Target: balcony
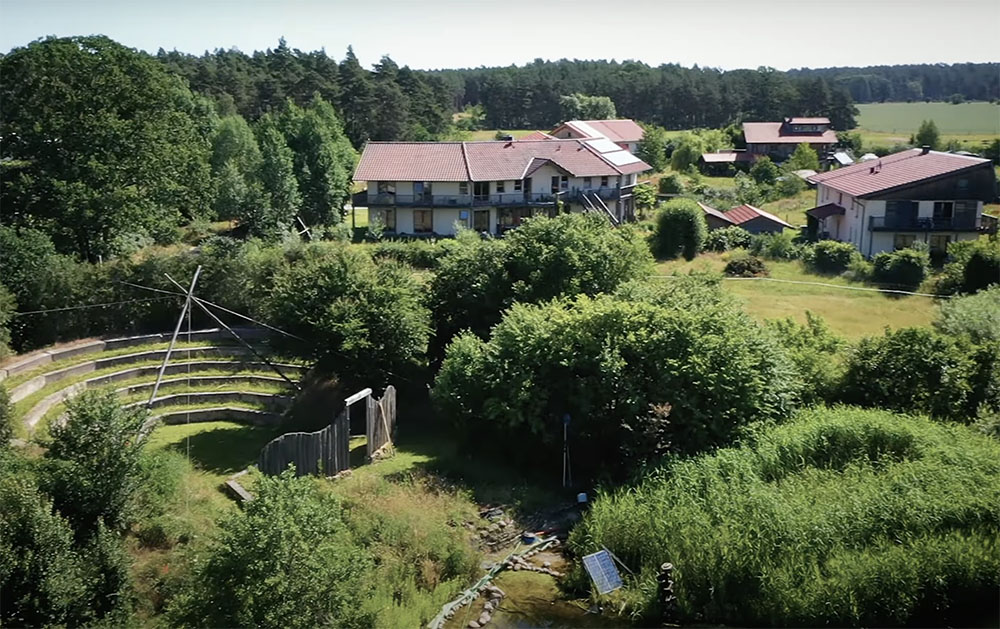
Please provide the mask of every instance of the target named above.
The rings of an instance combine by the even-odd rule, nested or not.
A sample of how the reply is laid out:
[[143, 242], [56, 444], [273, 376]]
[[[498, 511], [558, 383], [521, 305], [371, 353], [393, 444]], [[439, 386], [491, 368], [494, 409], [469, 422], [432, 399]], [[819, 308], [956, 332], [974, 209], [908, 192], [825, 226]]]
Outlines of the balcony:
[[967, 216], [939, 217], [898, 217], [894, 216], [882, 217], [874, 216], [870, 218], [869, 227], [870, 231], [979, 231], [981, 224], [979, 217], [972, 215]]
[[369, 195], [364, 192], [353, 195], [353, 205], [360, 207], [366, 206], [375, 207], [383, 206], [404, 207], [426, 207], [435, 208], [488, 206], [492, 207], [507, 206], [542, 206], [554, 204], [557, 196], [550, 193], [525, 193], [521, 192], [483, 195], [423, 195], [383, 194]]

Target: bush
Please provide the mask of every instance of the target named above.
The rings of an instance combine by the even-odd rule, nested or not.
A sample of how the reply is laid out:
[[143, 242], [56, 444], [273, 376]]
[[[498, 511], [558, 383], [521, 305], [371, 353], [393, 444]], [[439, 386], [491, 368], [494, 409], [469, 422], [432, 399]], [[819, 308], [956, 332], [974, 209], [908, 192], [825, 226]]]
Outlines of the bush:
[[963, 336], [975, 343], [983, 343], [1000, 341], [1000, 286], [992, 286], [972, 295], [959, 297], [943, 301], [937, 318], [934, 323], [934, 327], [943, 334], [953, 337]]
[[10, 328], [10, 323], [17, 308], [16, 302], [14, 297], [6, 288], [3, 284], [0, 284], [0, 361], [4, 360], [12, 354], [10, 346], [11, 341]]
[[371, 627], [375, 616], [361, 604], [371, 593], [371, 557], [358, 546], [343, 521], [339, 503], [331, 494], [319, 492], [313, 478], [296, 478], [291, 470], [278, 477], [257, 476], [255, 499], [219, 523], [219, 536], [171, 604], [170, 614], [172, 625], [228, 627]]
[[[885, 412], [841, 408], [803, 411], [788, 424], [767, 428], [739, 447], [673, 463], [649, 474], [637, 485], [599, 494], [581, 524], [574, 529], [568, 542], [577, 557], [606, 547], [637, 572], [619, 598], [648, 625], [658, 624], [664, 610], [658, 609], [656, 575], [664, 560], [673, 563], [677, 612], [671, 623], [742, 626], [984, 626], [997, 624], [1000, 560], [996, 536], [1000, 515], [994, 506], [1000, 502], [1000, 444], [969, 429]], [[576, 572], [577, 583], [585, 584], [586, 575]]]
[[[990, 276], [990, 260], [1000, 260], [1000, 242], [987, 238], [973, 240], [951, 242], [947, 249], [947, 261], [937, 282], [937, 292], [944, 294], [954, 294], [960, 292], [973, 293], [991, 284], [1000, 283], [997, 278], [1000, 270], [994, 270]], [[977, 258], [976, 262], [969, 266], [973, 257]]]
[[851, 244], [829, 240], [816, 242], [811, 248], [804, 259], [807, 266], [818, 273], [833, 274], [838, 274], [846, 271], [852, 261], [861, 256]]
[[705, 242], [704, 249], [710, 251], [715, 251], [720, 252], [740, 248], [747, 248], [750, 246], [753, 236], [743, 228], [736, 226], [730, 226], [723, 228], [715, 229], [708, 232]]
[[393, 263], [376, 264], [364, 253], [341, 244], [312, 244], [302, 250], [302, 259], [280, 270], [274, 278], [267, 307], [273, 325], [309, 340], [309, 351], [327, 367], [344, 374], [376, 378], [413, 361], [425, 352], [430, 332], [429, 313], [422, 300], [422, 290], [408, 267]]
[[787, 260], [800, 258], [803, 252], [803, 247], [796, 243], [796, 237], [790, 233], [784, 232], [764, 233], [752, 236], [749, 246], [749, 251], [754, 255], [773, 260]]
[[431, 283], [430, 297], [439, 340], [443, 343], [460, 330], [467, 328], [484, 335], [500, 318], [503, 310], [516, 301], [535, 303], [563, 295], [585, 294], [590, 295], [612, 291], [621, 283], [646, 274], [653, 263], [648, 248], [637, 231], [630, 228], [614, 228], [599, 216], [588, 214], [564, 214], [556, 217], [531, 219], [500, 240], [484, 240], [474, 237], [461, 239], [443, 260]]
[[391, 259], [408, 264], [418, 269], [434, 269], [438, 267], [441, 259], [448, 251], [440, 242], [420, 239], [412, 240], [394, 240], [382, 241], [373, 246], [372, 255], [376, 258]]
[[929, 266], [929, 257], [927, 253], [908, 248], [892, 252], [882, 252], [876, 255], [873, 260], [873, 277], [876, 282], [889, 287], [910, 290], [916, 290], [926, 278]]
[[763, 156], [755, 161], [749, 171], [751, 177], [756, 183], [770, 186], [775, 184], [780, 173], [779, 169], [768, 156]]
[[806, 190], [806, 185], [805, 181], [795, 174], [789, 173], [780, 178], [776, 183], [773, 189], [775, 194], [782, 198], [793, 197]]
[[2, 453], [8, 448], [10, 440], [14, 434], [14, 410], [10, 400], [9, 394], [5, 385], [0, 382], [0, 457], [3, 457]]
[[1000, 241], [994, 240], [980, 240], [973, 249], [963, 270], [963, 290], [967, 293], [973, 293], [992, 285], [1000, 284]]
[[661, 178], [658, 183], [658, 192], [661, 194], [682, 194], [684, 191], [683, 183], [678, 175], [673, 173], [662, 177]]
[[803, 404], [814, 404], [826, 401], [834, 401], [843, 369], [843, 357], [840, 353], [846, 344], [844, 340], [834, 334], [821, 317], [806, 311], [806, 325], [801, 325], [790, 319], [768, 321], [767, 325], [774, 332], [779, 343], [784, 347], [787, 354], [794, 365], [798, 376], [803, 382], [801, 397]]
[[744, 251], [736, 251], [729, 259], [724, 269], [725, 275], [735, 277], [752, 277], [767, 276], [769, 272], [763, 260]]
[[975, 414], [976, 408], [969, 408], [971, 401], [979, 396], [973, 390], [973, 380], [976, 368], [971, 348], [931, 330], [922, 328], [906, 328], [895, 331], [887, 330], [882, 337], [870, 337], [863, 339], [848, 357], [841, 395], [843, 400], [848, 403], [907, 412], [922, 412], [937, 417], [967, 420]]
[[66, 402], [68, 420], [51, 428], [52, 440], [46, 453], [46, 486], [59, 512], [71, 522], [79, 537], [96, 532], [100, 523], [119, 531], [124, 530], [132, 521], [131, 506], [139, 481], [139, 458], [144, 442], [136, 438], [147, 416], [145, 407], [124, 408], [113, 390], [98, 391], [89, 390]]
[[[513, 456], [549, 458], [562, 445], [562, 417], [568, 412], [575, 471], [594, 472], [599, 465], [618, 472], [630, 464], [670, 451], [694, 452], [730, 441], [745, 422], [785, 415], [795, 398], [798, 386], [780, 349], [763, 329], [736, 308], [680, 298], [669, 306], [666, 299], [655, 299], [655, 303], [581, 296], [571, 301], [558, 301], [539, 306], [513, 305], [485, 342], [469, 334], [458, 335], [448, 347], [432, 393], [443, 415], [493, 448], [503, 447]], [[628, 292], [636, 295], [639, 289], [630, 285]]]
[[707, 229], [703, 212], [696, 202], [690, 199], [674, 199], [663, 204], [656, 220], [656, 229], [653, 238], [656, 255], [661, 258], [672, 259], [682, 255], [688, 260], [693, 259], [702, 249], [707, 233]]

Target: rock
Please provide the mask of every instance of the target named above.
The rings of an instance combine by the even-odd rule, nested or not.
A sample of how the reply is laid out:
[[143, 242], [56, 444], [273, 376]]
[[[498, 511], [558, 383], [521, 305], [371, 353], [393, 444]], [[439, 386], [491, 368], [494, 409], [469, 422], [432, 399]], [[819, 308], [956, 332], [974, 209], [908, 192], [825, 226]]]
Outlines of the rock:
[[501, 528], [505, 528], [509, 525], [508, 524], [506, 521], [502, 520], [496, 523]]
[[504, 591], [500, 588], [498, 586], [494, 586], [493, 592], [500, 597], [499, 598], [503, 599], [506, 595]]
[[551, 562], [549, 561], [544, 561], [542, 565], [544, 568], [548, 568], [551, 567]]
[[521, 564], [519, 563], [515, 563], [513, 566], [513, 570], [515, 571], [519, 571], [521, 568]]
[[483, 612], [479, 617], [477, 622], [480, 627], [487, 625], [491, 619], [491, 614], [487, 613], [488, 612]]
[[476, 621], [470, 621], [467, 626], [470, 629], [479, 629], [482, 625]]
[[492, 613], [495, 609], [495, 604], [490, 600], [491, 601], [487, 601], [483, 608], [484, 612], [488, 613]]

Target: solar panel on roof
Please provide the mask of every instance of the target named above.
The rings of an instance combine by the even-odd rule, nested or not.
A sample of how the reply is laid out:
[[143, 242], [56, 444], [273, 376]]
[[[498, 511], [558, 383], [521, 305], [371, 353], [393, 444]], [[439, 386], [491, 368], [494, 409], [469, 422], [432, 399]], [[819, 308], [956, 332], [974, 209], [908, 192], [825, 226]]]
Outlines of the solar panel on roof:
[[617, 166], [621, 166], [627, 164], [639, 162], [640, 159], [628, 151], [623, 150], [619, 150], [615, 152], [602, 154], [603, 157]]
[[605, 153], [621, 151], [621, 147], [606, 138], [600, 138], [596, 139], [586, 140], [586, 143], [600, 153]]
[[586, 570], [592, 579], [600, 594], [606, 594], [622, 587], [622, 581], [616, 567], [610, 554], [607, 550], [602, 550], [595, 553], [583, 557], [583, 563]]

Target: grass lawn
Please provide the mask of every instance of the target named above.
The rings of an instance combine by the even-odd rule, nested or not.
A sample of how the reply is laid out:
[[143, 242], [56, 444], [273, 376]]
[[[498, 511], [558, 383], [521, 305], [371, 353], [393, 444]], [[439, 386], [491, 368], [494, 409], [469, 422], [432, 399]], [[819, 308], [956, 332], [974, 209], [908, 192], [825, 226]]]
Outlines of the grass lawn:
[[[678, 175], [685, 186], [687, 186], [690, 178], [687, 174], [674, 171], [668, 167], [665, 171], [644, 176], [640, 175], [640, 181], [650, 183], [658, 189], [658, 183], [661, 178], [674, 174]], [[732, 188], [736, 185], [733, 177], [721, 176], [712, 176], [702, 175], [701, 179], [707, 186], [715, 188]]]
[[495, 140], [498, 131], [511, 135], [515, 138], [521, 138], [534, 132], [536, 130], [530, 129], [502, 130], [492, 129], [484, 130], [473, 131], [469, 133], [469, 141], [476, 141]]
[[[857, 339], [863, 336], [880, 334], [885, 327], [896, 328], [928, 325], [936, 315], [938, 307], [933, 298], [910, 296], [897, 297], [875, 292], [847, 290], [833, 287], [782, 283], [763, 280], [726, 280], [723, 285], [729, 291], [740, 298], [751, 315], [761, 320], [790, 318], [804, 324], [806, 311], [822, 316], [834, 331], [848, 339]], [[805, 272], [798, 261], [766, 261], [773, 279], [818, 282], [840, 286], [864, 286], [836, 277], [821, 276]], [[661, 263], [658, 268], [661, 273], [668, 274], [674, 272], [685, 273], [691, 270], [708, 270], [720, 273], [725, 264], [724, 254], [707, 253], [691, 261], [678, 260]]]
[[984, 102], [971, 102], [955, 105], [943, 102], [881, 103], [858, 104], [857, 125], [859, 129], [903, 135], [908, 139], [909, 135], [916, 132], [923, 120], [933, 120], [941, 134], [947, 136], [962, 136], [993, 137], [1000, 136], [1000, 105]]
[[761, 206], [762, 209], [775, 215], [792, 225], [798, 227], [806, 224], [807, 220], [805, 211], [816, 206], [816, 190], [807, 188], [795, 196], [781, 199], [767, 203]]
[[283, 430], [269, 427], [257, 427], [223, 421], [158, 426], [150, 435], [147, 447], [151, 449], [170, 448], [186, 455], [197, 468], [219, 483], [223, 482], [228, 476], [245, 468], [256, 461], [261, 449]]

